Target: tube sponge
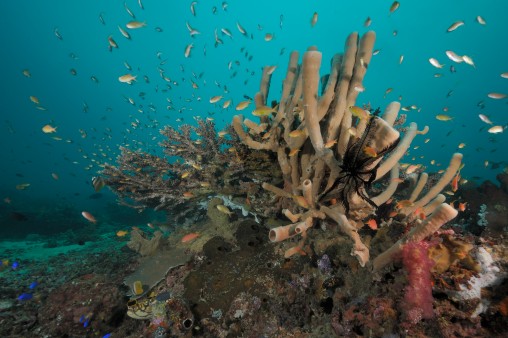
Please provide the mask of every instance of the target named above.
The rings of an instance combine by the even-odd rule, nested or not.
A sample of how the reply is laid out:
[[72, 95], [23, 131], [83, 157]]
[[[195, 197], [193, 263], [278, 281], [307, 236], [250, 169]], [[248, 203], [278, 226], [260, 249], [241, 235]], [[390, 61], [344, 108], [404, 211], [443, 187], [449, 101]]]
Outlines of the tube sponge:
[[432, 261], [428, 256], [428, 244], [422, 241], [420, 242], [410, 242], [404, 245], [402, 252], [402, 257], [404, 266], [408, 273], [408, 285], [405, 290], [404, 302], [402, 306], [407, 320], [412, 324], [417, 324], [422, 318], [427, 319], [434, 317], [432, 301], [433, 303], [431, 277], [431, 269], [433, 265]]

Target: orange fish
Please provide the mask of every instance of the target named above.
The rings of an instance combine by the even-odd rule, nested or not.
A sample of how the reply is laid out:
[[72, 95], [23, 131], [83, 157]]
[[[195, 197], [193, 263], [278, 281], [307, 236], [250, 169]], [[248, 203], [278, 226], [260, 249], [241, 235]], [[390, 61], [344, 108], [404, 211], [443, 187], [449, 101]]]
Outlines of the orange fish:
[[95, 224], [97, 223], [97, 221], [94, 216], [90, 213], [86, 211], [84, 211], [81, 213], [83, 217], [92, 223]]
[[371, 146], [367, 146], [364, 148], [364, 152], [367, 156], [372, 157], [374, 158], [378, 156], [378, 155], [374, 148], [370, 147]]
[[459, 211], [464, 212], [466, 210], [466, 206], [467, 202], [463, 202], [465, 203], [459, 203], [458, 208]]
[[458, 187], [460, 179], [460, 175], [458, 172], [455, 177], [453, 179], [451, 183], [452, 191], [455, 192], [458, 190]]
[[414, 205], [412, 201], [408, 200], [401, 200], [399, 201], [398, 201], [395, 207], [396, 209], [400, 209], [413, 206]]
[[128, 234], [128, 231], [122, 230], [120, 230], [116, 232], [116, 235], [119, 237], [123, 237]]
[[377, 223], [375, 219], [369, 219], [365, 224], [369, 226], [372, 230], [377, 230], [378, 228], [378, 227]]
[[194, 197], [193, 193], [188, 191], [189, 192], [184, 192], [183, 195], [184, 198], [190, 198]]
[[199, 235], [199, 233], [190, 233], [182, 237], [181, 241], [182, 243], [186, 243], [191, 241], [198, 237]]

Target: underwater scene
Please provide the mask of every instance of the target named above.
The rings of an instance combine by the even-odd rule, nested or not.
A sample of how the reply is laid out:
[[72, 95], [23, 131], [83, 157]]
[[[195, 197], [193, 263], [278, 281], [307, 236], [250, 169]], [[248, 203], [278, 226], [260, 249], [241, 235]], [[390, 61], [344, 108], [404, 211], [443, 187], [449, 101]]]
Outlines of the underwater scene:
[[168, 337], [508, 337], [508, 46], [506, 42], [508, 1], [318, 0], [314, 1], [118, 0], [35, 1], [0, 1], [3, 26], [0, 41], [2, 47], [0, 199], [0, 337], [97, 337], [101, 338]]

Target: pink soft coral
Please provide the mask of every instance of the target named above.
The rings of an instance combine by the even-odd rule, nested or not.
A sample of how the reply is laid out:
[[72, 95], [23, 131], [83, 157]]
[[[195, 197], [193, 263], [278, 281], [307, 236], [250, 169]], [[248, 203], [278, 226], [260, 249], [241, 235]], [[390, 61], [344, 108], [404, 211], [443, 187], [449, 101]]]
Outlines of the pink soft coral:
[[417, 242], [407, 243], [402, 250], [402, 257], [404, 266], [408, 273], [408, 285], [405, 290], [404, 302], [402, 306], [405, 313], [406, 318], [410, 323], [415, 324], [419, 322], [422, 318], [427, 319], [434, 317], [432, 301], [433, 302], [432, 292], [431, 275], [430, 270], [433, 264], [431, 260], [428, 256], [428, 242]]

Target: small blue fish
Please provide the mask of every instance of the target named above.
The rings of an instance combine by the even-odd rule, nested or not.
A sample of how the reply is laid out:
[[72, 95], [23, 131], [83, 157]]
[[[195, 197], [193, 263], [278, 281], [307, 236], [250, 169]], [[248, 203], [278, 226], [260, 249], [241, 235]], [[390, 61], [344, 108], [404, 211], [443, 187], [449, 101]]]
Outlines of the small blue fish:
[[17, 299], [21, 301], [29, 300], [33, 298], [33, 295], [30, 293], [24, 293], [20, 295]]
[[111, 333], [108, 333], [101, 338], [110, 338], [111, 337]]
[[83, 315], [82, 314], [79, 320], [80, 323], [83, 323], [85, 320], [85, 316]]
[[84, 322], [83, 327], [85, 328], [89, 326], [90, 322], [90, 320], [88, 319]]
[[34, 289], [38, 286], [38, 282], [37, 281], [33, 281], [35, 282], [32, 282], [29, 286], [30, 289]]
[[19, 263], [17, 262], [13, 262], [12, 267], [13, 270], [17, 269], [19, 267]]

